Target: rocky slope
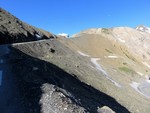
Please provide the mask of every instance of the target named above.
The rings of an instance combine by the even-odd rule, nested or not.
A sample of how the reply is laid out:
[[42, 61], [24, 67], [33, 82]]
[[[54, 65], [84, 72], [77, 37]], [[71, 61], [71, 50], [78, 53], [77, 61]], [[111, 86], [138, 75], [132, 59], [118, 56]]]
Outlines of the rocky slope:
[[1, 8], [0, 9], [0, 44], [12, 43], [23, 42], [33, 41], [37, 40], [44, 39], [54, 38], [53, 34], [52, 34], [48, 32], [37, 28], [29, 25], [23, 22], [17, 18], [12, 15], [8, 12]]
[[[40, 113], [67, 113], [65, 112], [72, 113], [102, 113], [106, 111], [110, 113], [117, 112], [127, 113], [129, 112], [125, 107], [118, 103], [115, 99], [99, 90], [91, 86], [90, 84], [86, 83], [86, 79], [90, 78], [91, 73], [94, 79], [99, 73], [88, 66], [92, 65], [88, 58], [87, 59], [81, 56], [66, 46], [58, 39], [53, 39], [55, 40], [40, 41], [24, 43], [15, 44], [11, 45], [6, 45], [7, 49], [8, 47], [10, 52], [3, 56], [3, 60], [10, 65], [12, 71], [10, 76], [13, 76], [15, 83], [14, 83], [17, 88], [18, 89], [14, 91], [19, 93], [13, 94], [13, 98], [10, 98], [6, 105], [9, 103], [9, 106], [13, 106], [17, 101], [21, 107], [18, 107], [21, 109], [13, 109], [9, 107], [10, 111], [22, 113], [31, 112]], [[5, 104], [0, 107], [0, 111], [4, 113], [8, 113], [6, 109], [4, 109]], [[4, 45], [0, 47], [1, 51], [5, 46]], [[2, 83], [7, 80], [3, 80]], [[15, 97], [15, 100], [12, 99]], [[5, 74], [8, 75], [8, 73]]]

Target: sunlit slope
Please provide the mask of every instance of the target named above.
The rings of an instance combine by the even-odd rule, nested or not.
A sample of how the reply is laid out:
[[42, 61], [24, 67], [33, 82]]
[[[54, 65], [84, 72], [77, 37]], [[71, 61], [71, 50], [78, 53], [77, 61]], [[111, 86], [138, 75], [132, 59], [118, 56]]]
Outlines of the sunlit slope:
[[[149, 50], [150, 46], [149, 44], [150, 42], [150, 34], [145, 32], [139, 31], [138, 30], [127, 27], [120, 27], [116, 28], [112, 28], [108, 29], [105, 28], [91, 29], [83, 31], [73, 36], [74, 37], [82, 37], [82, 36], [87, 38], [91, 36], [85, 36], [87, 35], [85, 34], [92, 35], [94, 36], [92, 36], [91, 35], [92, 38], [95, 37], [99, 37], [99, 38], [103, 36], [104, 37], [112, 41], [110, 42], [113, 43], [114, 43], [114, 41], [119, 43], [119, 44], [123, 45], [128, 48], [128, 51], [132, 51], [130, 52], [134, 55], [136, 55], [136, 58], [139, 58], [145, 61], [149, 61], [150, 59], [150, 48]], [[94, 35], [98, 35], [99, 36], [96, 36]]]
[[[61, 39], [46, 40], [34, 42], [23, 43], [17, 44], [13, 44], [13, 48], [20, 51], [29, 56], [37, 58], [43, 61], [48, 62], [57, 66], [61, 69], [73, 76], [79, 80], [83, 83], [87, 84], [110, 96], [116, 100], [119, 103], [130, 111], [134, 113], [139, 113], [143, 112], [145, 113], [150, 110], [149, 105], [150, 104], [149, 99], [139, 93], [131, 87], [132, 81], [138, 82], [142, 79], [144, 80], [145, 71], [146, 67], [127, 52], [126, 55], [123, 52], [126, 50], [124, 46], [119, 43], [115, 42], [113, 43], [108, 39], [104, 37], [99, 37], [97, 34], [94, 38], [95, 42], [98, 45], [93, 47], [91, 43], [93, 43], [90, 37], [87, 41], [87, 36], [78, 38], [70, 39]], [[95, 95], [90, 95], [90, 93], [84, 93], [79, 87], [75, 88], [76, 94], [81, 95], [83, 92], [83, 96], [88, 98], [95, 98]], [[42, 76], [48, 71], [52, 68], [48, 67], [44, 65], [35, 65], [33, 69], [39, 69], [43, 70]], [[68, 81], [64, 78], [62, 79], [61, 77], [53, 80], [57, 82], [59, 79], [66, 80], [65, 82], [60, 82], [64, 88], [63, 83], [68, 84], [69, 88], [73, 86], [69, 84], [73, 81]], [[108, 99], [101, 99], [100, 105], [106, 103], [112, 104], [114, 103], [109, 103]], [[142, 76], [137, 73], [138, 72], [144, 73]], [[97, 49], [97, 53], [94, 53], [94, 49]], [[47, 74], [47, 76], [51, 76], [51, 74]], [[122, 47], [122, 50], [118, 47]], [[60, 76], [64, 76], [61, 73]], [[102, 96], [100, 96], [96, 99], [98, 99]], [[22, 56], [19, 54], [20, 58]], [[71, 89], [75, 90], [72, 87]], [[116, 45], [114, 48], [114, 44]], [[57, 71], [53, 74], [57, 73]], [[99, 47], [99, 49], [96, 48]], [[105, 44], [102, 43], [107, 43]], [[39, 68], [34, 68], [37, 67]]]
[[[150, 105], [148, 98], [147, 97], [147, 96], [138, 90], [138, 85], [142, 85], [147, 79], [149, 72], [149, 57], [148, 53], [149, 51], [148, 44], [150, 39], [149, 38], [149, 34], [135, 30], [135, 29], [120, 27], [122, 28], [104, 29], [91, 29], [83, 31], [73, 36], [70, 40], [65, 42], [68, 46], [75, 50], [76, 52], [82, 56], [87, 57], [91, 60], [91, 63], [94, 58], [98, 64], [95, 65], [95, 68], [99, 69], [103, 74], [98, 74], [101, 76], [106, 75], [106, 74], [110, 77], [106, 77], [110, 83], [114, 83], [113, 80], [121, 86], [121, 88], [118, 88], [117, 92], [113, 89], [110, 88], [110, 90], [107, 86], [103, 86], [107, 89], [106, 93], [109, 93], [126, 106], [128, 106], [128, 108], [133, 110], [135, 108], [129, 108], [129, 106], [135, 105], [141, 107], [142, 108], [134, 107], [139, 110], [136, 112], [140, 112], [144, 111], [144, 107], [146, 112], [148, 110], [145, 106]], [[99, 81], [103, 84], [105, 84], [105, 81], [97, 80]], [[96, 67], [99, 63], [100, 67]], [[93, 81], [94, 83], [90, 83], [94, 85], [95, 82], [96, 81]], [[98, 87], [97, 83], [94, 87]], [[128, 93], [124, 93], [124, 91], [126, 92]], [[109, 80], [112, 79], [113, 81]]]
[[[127, 66], [134, 69], [135, 72], [140, 71], [145, 74], [148, 73], [149, 67], [149, 57], [150, 59], [149, 52], [149, 47], [148, 49], [150, 39], [150, 35], [146, 33], [142, 32], [129, 28], [120, 28], [106, 29], [102, 28], [104, 29], [90, 29], [82, 32], [76, 35], [73, 36], [75, 37], [71, 39], [76, 46], [79, 47], [79, 51], [82, 51], [92, 56], [93, 57], [99, 57], [102, 59], [106, 59], [101, 61], [104, 62], [109, 62], [109, 66], [111, 64], [114, 66], [112, 67], [121, 66]], [[143, 38], [143, 41], [141, 41], [141, 38]]]

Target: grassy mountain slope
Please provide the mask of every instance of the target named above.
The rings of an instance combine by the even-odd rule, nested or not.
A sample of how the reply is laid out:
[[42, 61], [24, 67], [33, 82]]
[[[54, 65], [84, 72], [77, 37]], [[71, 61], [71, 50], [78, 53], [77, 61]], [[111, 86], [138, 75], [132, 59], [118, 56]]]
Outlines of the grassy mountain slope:
[[[145, 106], [150, 105], [150, 104], [148, 100], [145, 101], [145, 97], [143, 96], [133, 88], [130, 85], [133, 81], [140, 82], [147, 80], [145, 79], [149, 73], [149, 67], [143, 64], [145, 60], [148, 64], [149, 62], [149, 55], [144, 55], [148, 57], [142, 57], [142, 54], [146, 54], [149, 51], [148, 48], [142, 47], [150, 41], [149, 34], [140, 32], [130, 28], [115, 28], [113, 29], [92, 29], [83, 31], [75, 35], [74, 35], [72, 39], [69, 40], [71, 44], [67, 45], [72, 48], [76, 51], [80, 51], [86, 54], [91, 58], [97, 58], [101, 59], [97, 61], [101, 66], [108, 74], [110, 76], [119, 83], [121, 84], [122, 88], [118, 89], [117, 91], [109, 85], [104, 87], [108, 89], [105, 93], [110, 94], [122, 103], [133, 112], [148, 112], [149, 108]], [[91, 82], [92, 86], [96, 87], [100, 85], [99, 84], [95, 84]], [[139, 41], [141, 37], [144, 40], [148, 40], [146, 41]], [[139, 106], [140, 107], [135, 107], [135, 106]], [[146, 37], [145, 39], [143, 38]], [[122, 38], [121, 40], [119, 39]]]

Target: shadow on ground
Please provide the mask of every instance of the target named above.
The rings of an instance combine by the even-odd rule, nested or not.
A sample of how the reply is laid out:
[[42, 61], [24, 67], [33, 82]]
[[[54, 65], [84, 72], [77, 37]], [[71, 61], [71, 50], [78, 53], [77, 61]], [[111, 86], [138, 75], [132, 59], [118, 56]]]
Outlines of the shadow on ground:
[[[24, 106], [26, 109], [25, 113], [31, 113], [29, 112], [36, 113], [40, 113], [42, 108], [41, 104], [39, 102], [41, 98], [43, 92], [42, 92], [41, 88], [45, 83], [54, 85], [65, 90], [71, 94], [72, 95], [74, 96], [70, 97], [67, 98], [69, 98], [75, 103], [80, 106], [84, 107], [87, 111], [87, 112], [96, 113], [98, 107], [108, 106], [109, 107], [114, 111], [118, 113], [127, 113], [129, 112], [126, 108], [121, 105], [113, 98], [103, 93], [88, 85], [87, 85], [76, 78], [75, 76], [71, 75], [53, 64], [28, 55], [15, 48], [11, 47], [10, 46], [11, 51], [9, 55], [9, 61], [12, 65], [12, 70], [14, 74], [14, 76], [17, 80], [17, 84], [19, 88], [19, 91], [22, 97], [21, 101]], [[80, 100], [81, 101], [76, 101], [76, 100]]]

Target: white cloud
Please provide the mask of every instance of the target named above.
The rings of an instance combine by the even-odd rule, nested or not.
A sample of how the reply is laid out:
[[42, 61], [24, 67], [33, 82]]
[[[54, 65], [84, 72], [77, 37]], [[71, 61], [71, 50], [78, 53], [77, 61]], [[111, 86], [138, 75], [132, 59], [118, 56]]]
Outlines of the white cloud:
[[65, 33], [59, 33], [58, 35], [60, 36], [69, 37], [69, 35]]

